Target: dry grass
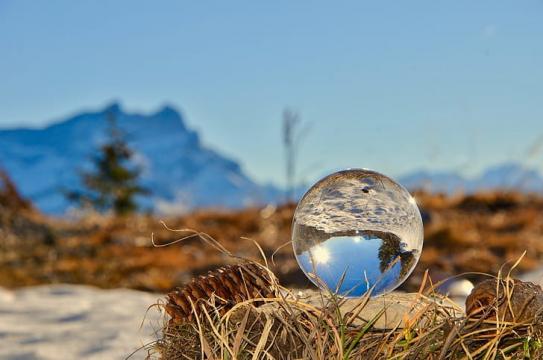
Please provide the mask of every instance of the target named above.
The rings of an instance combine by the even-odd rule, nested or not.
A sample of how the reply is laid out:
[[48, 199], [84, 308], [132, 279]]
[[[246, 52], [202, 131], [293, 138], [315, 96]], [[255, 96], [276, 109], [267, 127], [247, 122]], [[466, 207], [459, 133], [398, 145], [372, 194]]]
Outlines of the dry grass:
[[[530, 292], [515, 291], [515, 281], [510, 274], [521, 262], [523, 254], [502, 277], [504, 265], [496, 278], [495, 300], [486, 292], [483, 305], [475, 295], [471, 300], [469, 317], [465, 315], [461, 307], [435, 291], [440, 284], [433, 284], [426, 271], [418, 292], [413, 296], [408, 310], [402, 309], [402, 321], [377, 324], [382, 317], [391, 316], [386, 306], [394, 306], [392, 301], [376, 312], [366, 312], [371, 300], [371, 291], [361, 298], [347, 299], [322, 290], [309, 302], [282, 286], [271, 276], [275, 298], [256, 298], [239, 302], [226, 312], [215, 304], [225, 303], [216, 300], [214, 294], [207, 298], [194, 298], [190, 301], [192, 309], [192, 320], [168, 321], [164, 326], [161, 339], [147, 346], [149, 357], [171, 360], [184, 359], [397, 359], [543, 359], [543, 351], [543, 293], [539, 287], [529, 286]], [[221, 245], [207, 234], [197, 233], [212, 245]], [[258, 264], [264, 271], [271, 272], [269, 266]], [[527, 311], [526, 306], [538, 307]]]
[[[357, 300], [356, 306], [344, 313], [342, 304], [347, 300], [322, 292], [322, 302], [318, 305], [298, 299], [290, 290], [281, 287], [281, 296], [270, 299], [256, 299], [238, 304], [223, 316], [217, 309], [202, 306], [197, 302], [193, 304], [194, 308], [201, 306], [202, 311], [195, 322], [165, 325], [162, 338], [156, 343], [148, 346], [150, 356], [165, 359], [375, 359], [543, 359], [542, 325], [536, 319], [520, 322], [506, 321], [495, 307], [494, 317], [467, 317], [445, 298], [433, 292], [433, 285], [417, 292], [414, 310], [404, 317], [400, 325], [390, 329], [375, 329], [374, 324], [384, 312], [379, 312], [371, 319], [363, 319], [364, 309], [370, 299], [368, 295]], [[252, 305], [254, 301], [265, 301], [266, 305], [258, 307]], [[511, 281], [507, 275], [504, 281]]]

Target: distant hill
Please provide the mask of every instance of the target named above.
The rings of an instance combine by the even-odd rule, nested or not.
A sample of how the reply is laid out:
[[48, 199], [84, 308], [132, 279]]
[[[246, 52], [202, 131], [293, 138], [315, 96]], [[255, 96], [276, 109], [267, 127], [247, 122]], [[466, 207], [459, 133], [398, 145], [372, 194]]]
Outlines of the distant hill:
[[531, 169], [517, 163], [504, 163], [488, 168], [481, 174], [474, 178], [465, 178], [454, 172], [443, 172], [417, 171], [406, 175], [399, 178], [399, 180], [407, 189], [422, 189], [431, 192], [442, 192], [446, 193], [463, 192], [470, 193], [485, 190], [513, 190], [523, 192], [543, 192], [543, 177], [537, 170]]
[[38, 208], [47, 213], [60, 214], [66, 211], [70, 205], [61, 193], [61, 189], [77, 190], [81, 188], [78, 171], [91, 168], [91, 157], [106, 139], [107, 112], [115, 114], [120, 128], [127, 134], [128, 143], [135, 151], [135, 160], [143, 169], [142, 184], [152, 190], [152, 196], [138, 200], [144, 208], [157, 210], [161, 212], [176, 212], [199, 207], [218, 207], [237, 208], [277, 201], [284, 195], [273, 186], [262, 186], [251, 180], [243, 171], [239, 163], [203, 145], [197, 132], [188, 128], [182, 116], [176, 109], [166, 106], [151, 114], [126, 113], [118, 104], [113, 104], [100, 111], [81, 113], [42, 129], [20, 129], [0, 130], [0, 166], [5, 168], [24, 196], [30, 198]]

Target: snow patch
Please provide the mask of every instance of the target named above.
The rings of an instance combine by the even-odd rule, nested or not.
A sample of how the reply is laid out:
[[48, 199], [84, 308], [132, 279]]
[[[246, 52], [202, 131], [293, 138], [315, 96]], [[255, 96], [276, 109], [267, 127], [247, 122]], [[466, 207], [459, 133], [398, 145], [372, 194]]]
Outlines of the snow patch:
[[[131, 353], [143, 345], [157, 339], [155, 333], [162, 325], [161, 314], [155, 309], [147, 310], [149, 306], [157, 302], [161, 295], [124, 289], [104, 290], [86, 286], [72, 285], [49, 285], [45, 286], [32, 287], [11, 291], [0, 288], [0, 359], [124, 359]], [[132, 359], [144, 359], [147, 353], [143, 349], [134, 355]]]

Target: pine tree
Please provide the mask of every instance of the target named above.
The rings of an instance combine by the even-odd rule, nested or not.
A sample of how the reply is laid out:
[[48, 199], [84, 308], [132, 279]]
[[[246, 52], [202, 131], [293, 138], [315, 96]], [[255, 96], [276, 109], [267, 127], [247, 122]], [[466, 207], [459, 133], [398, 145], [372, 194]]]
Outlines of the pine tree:
[[118, 126], [115, 115], [111, 112], [107, 114], [109, 126], [108, 131], [108, 141], [100, 147], [100, 151], [93, 159], [95, 170], [81, 173], [82, 181], [87, 191], [82, 193], [73, 192], [67, 195], [70, 199], [75, 200], [82, 205], [89, 205], [100, 211], [112, 210], [117, 215], [123, 215], [137, 211], [137, 205], [135, 201], [135, 196], [148, 194], [148, 191], [139, 185], [138, 181], [141, 171], [132, 163], [133, 152], [127, 145], [124, 134]]

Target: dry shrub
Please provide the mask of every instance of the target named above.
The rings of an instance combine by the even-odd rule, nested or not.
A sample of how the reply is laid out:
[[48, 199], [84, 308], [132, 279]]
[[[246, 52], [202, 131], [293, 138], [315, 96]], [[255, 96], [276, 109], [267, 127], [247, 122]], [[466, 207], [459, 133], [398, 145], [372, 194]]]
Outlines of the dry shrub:
[[[495, 280], [484, 282], [472, 292], [467, 302], [468, 316], [453, 302], [435, 291], [442, 283], [433, 284], [426, 271], [418, 292], [412, 298], [409, 308], [396, 308], [396, 315], [403, 316], [399, 322], [387, 322], [388, 308], [394, 302], [386, 302], [376, 311], [370, 311], [371, 291], [357, 299], [347, 299], [322, 290], [310, 301], [299, 297], [292, 291], [280, 285], [267, 266], [234, 257], [248, 265], [235, 266], [226, 285], [205, 277], [193, 280], [190, 284], [171, 293], [183, 297], [177, 300], [172, 294], [163, 306], [172, 317], [165, 323], [160, 340], [147, 346], [149, 356], [166, 360], [189, 359], [412, 359], [500, 359], [543, 358], [543, 290], [538, 286], [512, 279], [511, 272], [522, 261], [520, 257], [503, 278], [501, 270]], [[259, 291], [246, 291], [256, 285], [244, 281], [243, 269], [248, 267], [257, 273], [269, 273], [268, 281], [261, 283]], [[207, 234], [196, 233], [208, 243], [232, 256], [223, 246]], [[225, 273], [218, 271], [213, 277], [220, 273], [227, 280]], [[253, 294], [267, 294], [261, 297]], [[260, 291], [266, 286], [268, 291]]]
[[[194, 311], [200, 313], [192, 321], [169, 323], [164, 327], [161, 340], [148, 346], [149, 356], [170, 360], [183, 359], [406, 359], [543, 359], [543, 342], [541, 318], [532, 316], [512, 320], [499, 310], [518, 306], [510, 288], [506, 292], [505, 303], [490, 302], [486, 304], [487, 316], [466, 316], [446, 298], [433, 292], [434, 286], [429, 286], [413, 297], [419, 301], [412, 305], [414, 310], [406, 313], [401, 323], [390, 329], [381, 329], [374, 326], [384, 312], [378, 312], [370, 319], [364, 319], [364, 310], [369, 302], [369, 294], [355, 301], [356, 305], [347, 312], [342, 309], [346, 300], [327, 293], [321, 293], [322, 301], [318, 304], [306, 302], [287, 289], [281, 288], [278, 296], [270, 299], [261, 298], [243, 301], [224, 314], [201, 299], [193, 304]], [[503, 282], [514, 282], [507, 274]], [[266, 303], [258, 307], [253, 304], [257, 301]]]
[[6, 208], [14, 210], [27, 209], [31, 209], [31, 203], [27, 200], [22, 197], [14, 183], [5, 171], [0, 170], [0, 207]]
[[[45, 264], [55, 243], [55, 235], [54, 231], [45, 218], [35, 210], [29, 202], [21, 196], [15, 185], [4, 171], [0, 170], [0, 286], [15, 286], [39, 284], [47, 280], [43, 273]], [[27, 271], [28, 268], [36, 269], [34, 273]]]

